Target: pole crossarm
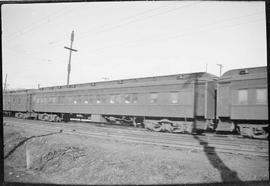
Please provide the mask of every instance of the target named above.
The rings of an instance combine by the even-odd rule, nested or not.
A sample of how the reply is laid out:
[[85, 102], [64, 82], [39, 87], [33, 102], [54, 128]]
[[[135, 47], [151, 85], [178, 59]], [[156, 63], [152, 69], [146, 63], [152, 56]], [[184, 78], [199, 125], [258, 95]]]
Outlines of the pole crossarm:
[[65, 46], [64, 48], [75, 52], [78, 52], [78, 50], [70, 48]]

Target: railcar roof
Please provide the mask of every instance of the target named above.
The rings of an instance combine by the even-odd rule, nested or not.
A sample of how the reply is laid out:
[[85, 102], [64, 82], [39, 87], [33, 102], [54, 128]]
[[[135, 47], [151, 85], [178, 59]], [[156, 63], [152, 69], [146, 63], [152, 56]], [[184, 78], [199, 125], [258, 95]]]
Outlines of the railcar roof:
[[161, 81], [180, 80], [188, 80], [192, 79], [205, 80], [210, 80], [217, 79], [218, 77], [212, 74], [204, 72], [199, 72], [195, 73], [177, 74], [173, 75], [157, 76], [148, 77], [136, 78], [125, 79], [106, 81], [94, 82], [78, 84], [64, 85], [60, 86], [44, 87], [37, 89], [33, 89], [14, 91], [8, 91], [9, 93], [33, 91], [33, 92], [38, 91], [50, 90], [61, 89], [63, 90], [71, 88], [71, 89], [78, 88], [82, 88], [92, 86], [96, 86], [103, 85], [101, 86], [112, 85], [126, 84], [135, 83], [145, 83]]
[[111, 85], [116, 84], [114, 85], [120, 84], [139, 83], [150, 82], [159, 81], [176, 80], [199, 79], [210, 80], [217, 79], [218, 77], [212, 74], [204, 72], [199, 72], [195, 73], [177, 74], [173, 75], [157, 76], [148, 77], [136, 78], [124, 79], [107, 81], [103, 81], [87, 83], [77, 84], [68, 85], [49, 87], [44, 87], [39, 89], [43, 90], [47, 90], [57, 88], [65, 89], [67, 88], [71, 88], [86, 87], [90, 86], [107, 85]]
[[3, 92], [5, 93], [19, 93], [17, 94], [22, 93], [26, 93], [31, 92], [36, 90], [38, 89], [20, 89], [18, 90], [11, 90]]
[[267, 78], [267, 67], [265, 66], [261, 66], [263, 67], [256, 67], [248, 68], [236, 69], [230, 70], [226, 72], [219, 78], [218, 82], [220, 83], [233, 81], [250, 80], [259, 79], [263, 79]]
[[256, 67], [246, 68], [236, 69], [230, 70], [224, 73], [221, 77], [224, 77], [238, 75], [251, 74], [266, 73], [267, 73], [267, 66], [263, 66], [261, 67]]

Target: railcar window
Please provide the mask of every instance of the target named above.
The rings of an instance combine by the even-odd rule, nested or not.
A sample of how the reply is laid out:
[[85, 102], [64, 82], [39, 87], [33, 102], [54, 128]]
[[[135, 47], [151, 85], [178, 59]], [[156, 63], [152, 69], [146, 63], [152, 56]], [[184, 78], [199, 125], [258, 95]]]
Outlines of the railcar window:
[[158, 98], [158, 94], [156, 93], [150, 93], [150, 103], [157, 103]]
[[80, 96], [77, 96], [77, 103], [80, 104], [81, 104], [82, 100], [82, 96], [78, 95]]
[[119, 103], [117, 104], [121, 103], [121, 96], [122, 95], [119, 94], [115, 95], [115, 103]]
[[101, 103], [101, 97], [102, 96], [98, 95], [96, 97], [96, 103], [99, 104]]
[[131, 95], [129, 94], [125, 95], [124, 96], [124, 101], [127, 105], [128, 104], [131, 102]]
[[136, 94], [132, 94], [132, 103], [137, 103], [138, 101], [138, 95]]
[[105, 95], [97, 95], [96, 98], [96, 102], [97, 104], [104, 103], [106, 102], [106, 98]]
[[175, 104], [179, 102], [179, 96], [178, 92], [172, 92], [170, 93], [171, 97], [171, 103]]
[[77, 98], [77, 96], [72, 96], [73, 104], [77, 104], [78, 103]]
[[52, 97], [48, 97], [48, 103], [51, 104], [52, 102]]
[[238, 103], [241, 104], [247, 104], [248, 102], [248, 90], [246, 89], [241, 89], [243, 90], [238, 90]]
[[110, 95], [110, 101], [108, 101], [112, 104], [116, 104], [114, 103], [118, 104], [121, 103], [121, 95], [119, 94], [112, 94], [114, 95]]
[[52, 97], [52, 103], [56, 103], [56, 97]]
[[84, 104], [88, 104], [88, 96], [82, 96], [82, 101]]
[[102, 103], [106, 103], [106, 95], [101, 95], [101, 101]]
[[267, 102], [267, 92], [266, 88], [259, 88], [261, 89], [256, 89], [256, 103], [259, 104], [266, 104]]
[[115, 98], [117, 98], [115, 96], [117, 95], [110, 95], [110, 101], [108, 101], [112, 104], [116, 103], [115, 102]]

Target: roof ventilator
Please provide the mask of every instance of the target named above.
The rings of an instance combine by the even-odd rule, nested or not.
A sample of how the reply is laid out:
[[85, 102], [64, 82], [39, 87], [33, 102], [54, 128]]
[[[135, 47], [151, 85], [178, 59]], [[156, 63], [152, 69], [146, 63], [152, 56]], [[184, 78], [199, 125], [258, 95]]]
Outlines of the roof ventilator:
[[242, 70], [240, 70], [239, 73], [239, 75], [243, 75], [248, 74], [248, 70], [246, 69]]
[[118, 83], [119, 84], [123, 84], [123, 80], [119, 80]]
[[184, 78], [184, 75], [181, 74], [177, 76], [177, 77], [175, 78], [179, 80]]

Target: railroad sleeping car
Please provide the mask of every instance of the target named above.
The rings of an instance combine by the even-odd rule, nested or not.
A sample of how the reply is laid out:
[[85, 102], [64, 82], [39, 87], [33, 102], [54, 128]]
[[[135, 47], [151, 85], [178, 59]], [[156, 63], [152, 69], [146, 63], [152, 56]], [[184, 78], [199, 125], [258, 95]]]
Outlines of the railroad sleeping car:
[[[59, 86], [42, 88], [32, 91], [30, 95], [32, 101], [27, 104], [32, 108], [25, 110], [20, 110], [20, 114], [26, 112], [33, 111], [39, 115], [30, 115], [45, 120], [56, 120], [60, 118], [67, 121], [72, 117], [81, 116], [85, 118], [89, 118], [93, 121], [102, 121], [119, 122], [124, 121], [132, 123], [144, 123], [150, 121], [160, 121], [164, 119], [170, 120], [175, 125], [180, 127], [184, 125], [190, 133], [194, 127], [197, 129], [205, 129], [208, 124], [212, 124], [215, 117], [215, 87], [217, 77], [211, 74], [203, 72], [197, 73], [181, 74], [173, 75], [110, 81], [98, 82], [65, 86]], [[9, 110], [7, 111], [15, 112], [18, 110]]]
[[267, 74], [267, 67], [258, 67], [254, 68], [239, 69], [231, 70], [225, 73], [219, 78], [217, 86], [217, 116], [219, 120], [217, 131], [228, 130], [232, 131], [235, 130], [239, 132], [244, 136], [255, 137], [257, 138], [261, 136], [263, 139], [268, 133], [268, 113]]

